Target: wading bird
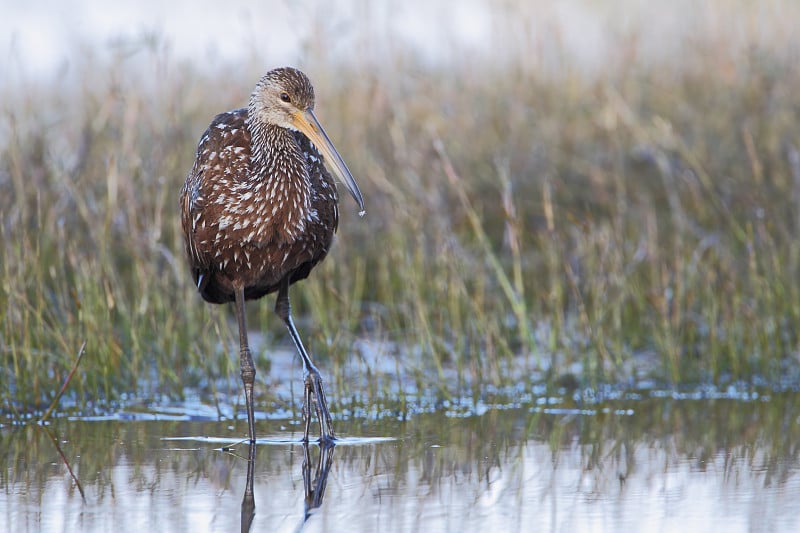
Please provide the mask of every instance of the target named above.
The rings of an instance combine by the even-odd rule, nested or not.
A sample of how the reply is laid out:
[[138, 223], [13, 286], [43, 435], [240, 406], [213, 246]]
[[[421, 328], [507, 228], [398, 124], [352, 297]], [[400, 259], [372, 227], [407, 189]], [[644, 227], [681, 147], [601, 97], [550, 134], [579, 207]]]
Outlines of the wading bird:
[[241, 374], [245, 395], [250, 442], [255, 442], [253, 387], [256, 372], [247, 339], [245, 302], [277, 291], [275, 311], [285, 324], [302, 359], [304, 374], [304, 441], [308, 441], [312, 401], [320, 424], [320, 443], [332, 443], [335, 437], [320, 374], [302, 343], [292, 320], [288, 290], [291, 284], [307, 277], [314, 266], [326, 257], [338, 224], [337, 189], [324, 163], [339, 177], [359, 205], [360, 215], [364, 215], [364, 203], [358, 187], [348, 168], [319, 123], [313, 111], [315, 100], [313, 88], [305, 74], [293, 68], [278, 68], [263, 75], [252, 93], [247, 107], [217, 115], [199, 141], [195, 160], [181, 193], [181, 218], [187, 253], [193, 278], [203, 299], [212, 303], [234, 302], [239, 329]]

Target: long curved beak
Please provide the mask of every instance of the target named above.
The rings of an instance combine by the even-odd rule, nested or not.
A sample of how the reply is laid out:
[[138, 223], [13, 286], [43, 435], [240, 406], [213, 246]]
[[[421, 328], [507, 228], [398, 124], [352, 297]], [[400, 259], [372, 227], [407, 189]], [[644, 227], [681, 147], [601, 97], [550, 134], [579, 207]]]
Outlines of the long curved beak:
[[356, 182], [344, 161], [330, 140], [311, 109], [299, 111], [293, 115], [293, 125], [310, 139], [322, 154], [329, 168], [340, 180], [344, 184], [359, 206], [359, 216], [364, 216], [365, 210], [363, 198]]

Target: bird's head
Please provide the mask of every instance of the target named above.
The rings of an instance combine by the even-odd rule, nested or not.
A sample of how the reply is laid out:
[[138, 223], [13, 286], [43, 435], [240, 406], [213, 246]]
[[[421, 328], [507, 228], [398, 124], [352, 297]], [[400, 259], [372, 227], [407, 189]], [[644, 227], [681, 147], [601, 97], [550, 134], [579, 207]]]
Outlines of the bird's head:
[[313, 86], [307, 76], [299, 70], [289, 67], [271, 70], [259, 80], [251, 96], [249, 112], [262, 122], [293, 130], [302, 130], [298, 125], [298, 116], [309, 110], [313, 111], [315, 102]]
[[313, 86], [307, 76], [299, 70], [289, 67], [285, 67], [271, 70], [260, 79], [251, 96], [248, 111], [249, 116], [260, 122], [291, 130], [299, 131], [311, 140], [323, 156], [329, 168], [341, 180], [358, 204], [362, 217], [365, 211], [363, 199], [355, 180], [341, 157], [314, 114], [315, 99]]

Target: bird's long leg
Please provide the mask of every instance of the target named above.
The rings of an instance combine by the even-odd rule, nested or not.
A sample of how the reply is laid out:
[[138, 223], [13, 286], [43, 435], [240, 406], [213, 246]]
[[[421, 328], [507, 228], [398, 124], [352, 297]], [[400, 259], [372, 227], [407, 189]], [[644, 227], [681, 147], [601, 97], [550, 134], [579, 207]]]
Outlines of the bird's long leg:
[[244, 287], [239, 287], [235, 289], [235, 307], [239, 331], [240, 349], [240, 358], [241, 376], [244, 387], [247, 413], [249, 438], [252, 447], [255, 443], [255, 427], [253, 397], [253, 390], [256, 372], [251, 353], [248, 345], [247, 332], [245, 313], [245, 308]]
[[330, 413], [328, 409], [320, 374], [302, 343], [302, 342], [293, 322], [288, 292], [290, 282], [288, 275], [281, 283], [276, 302], [275, 311], [285, 324], [302, 359], [304, 371], [304, 391], [303, 414], [305, 427], [303, 441], [308, 442], [311, 415], [310, 408], [310, 402], [314, 402], [320, 426], [320, 444], [332, 444], [335, 439]]

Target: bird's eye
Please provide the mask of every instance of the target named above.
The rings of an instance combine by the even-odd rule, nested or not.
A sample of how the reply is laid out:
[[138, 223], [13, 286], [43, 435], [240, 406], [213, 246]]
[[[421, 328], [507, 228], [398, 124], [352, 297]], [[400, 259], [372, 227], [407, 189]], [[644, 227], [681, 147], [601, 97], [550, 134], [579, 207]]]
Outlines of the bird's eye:
[[280, 92], [280, 97], [283, 102], [289, 103], [291, 100], [290, 96], [286, 92], [282, 92], [281, 94]]

